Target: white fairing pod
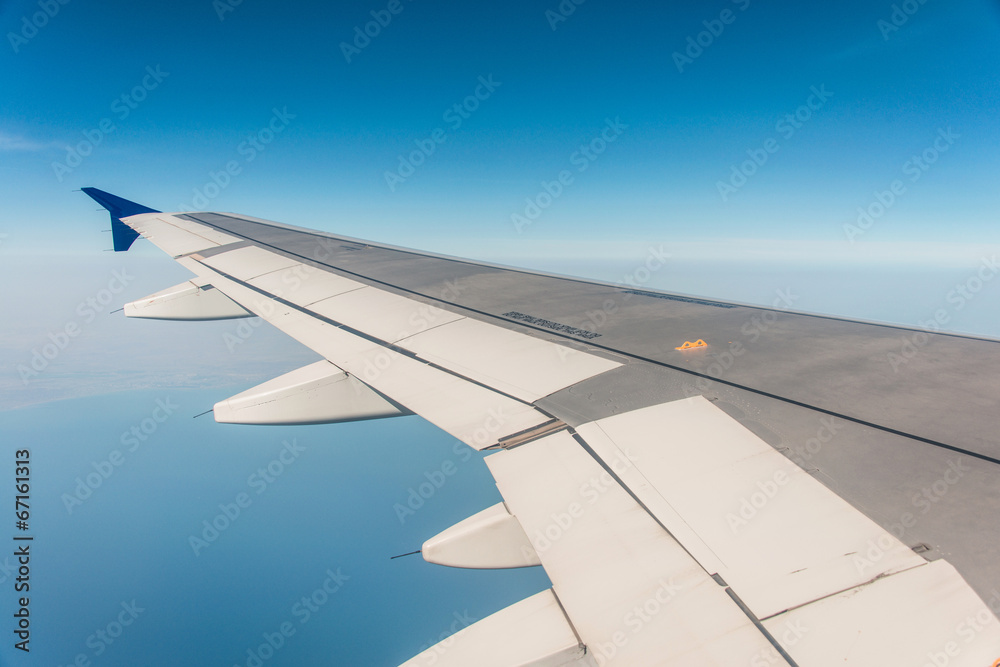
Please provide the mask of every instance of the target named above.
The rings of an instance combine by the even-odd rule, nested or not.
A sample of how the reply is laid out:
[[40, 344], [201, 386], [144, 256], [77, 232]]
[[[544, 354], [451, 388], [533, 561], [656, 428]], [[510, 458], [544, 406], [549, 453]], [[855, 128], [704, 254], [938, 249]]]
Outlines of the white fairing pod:
[[458, 568], [491, 569], [516, 568], [541, 565], [538, 555], [517, 519], [509, 513], [502, 501], [452, 526], [424, 543], [421, 552], [424, 559], [429, 562]]
[[531, 667], [596, 666], [597, 662], [581, 643], [553, 591], [549, 589], [514, 604], [463, 629], [408, 661], [399, 667], [415, 667], [433, 664], [437, 667]]
[[334, 423], [373, 419], [411, 414], [401, 409], [352, 376], [347, 374], [333, 364], [324, 360], [301, 368], [264, 383], [216, 404], [213, 409], [216, 421], [222, 423], [285, 425]]
[[220, 291], [207, 284], [199, 285], [191, 280], [124, 305], [124, 312], [127, 317], [151, 319], [200, 321], [230, 319], [252, 317], [253, 313], [248, 311]]

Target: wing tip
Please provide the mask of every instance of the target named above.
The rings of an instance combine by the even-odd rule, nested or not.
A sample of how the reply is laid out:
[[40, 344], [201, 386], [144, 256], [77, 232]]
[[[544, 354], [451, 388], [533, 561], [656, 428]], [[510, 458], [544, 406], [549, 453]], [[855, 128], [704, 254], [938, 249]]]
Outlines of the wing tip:
[[93, 199], [108, 211], [111, 217], [114, 251], [121, 252], [128, 250], [139, 234], [120, 219], [143, 213], [159, 213], [159, 211], [93, 187], [82, 187], [81, 191]]

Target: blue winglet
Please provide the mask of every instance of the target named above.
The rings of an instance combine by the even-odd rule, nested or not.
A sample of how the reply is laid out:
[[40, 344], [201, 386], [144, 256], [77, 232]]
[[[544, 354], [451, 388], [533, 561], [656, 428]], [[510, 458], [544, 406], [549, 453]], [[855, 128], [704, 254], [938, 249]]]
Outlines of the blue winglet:
[[114, 251], [127, 251], [139, 234], [120, 220], [122, 218], [143, 213], [160, 213], [158, 211], [92, 187], [85, 187], [81, 190], [108, 210], [111, 218]]

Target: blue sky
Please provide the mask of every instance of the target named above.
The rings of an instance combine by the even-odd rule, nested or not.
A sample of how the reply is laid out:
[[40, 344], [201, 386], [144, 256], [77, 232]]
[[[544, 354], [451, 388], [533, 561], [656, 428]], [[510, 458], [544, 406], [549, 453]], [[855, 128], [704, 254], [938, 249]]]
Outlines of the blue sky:
[[[911, 324], [924, 320], [999, 249], [1000, 3], [986, 0], [810, 3], [717, 0], [710, 3], [427, 3], [417, 0], [324, 3], [205, 0], [156, 3], [0, 1], [0, 197], [0, 278], [5, 281], [0, 339], [0, 417], [5, 461], [13, 442], [30, 442], [38, 452], [39, 534], [47, 540], [39, 568], [38, 661], [26, 662], [0, 644], [0, 664], [64, 664], [82, 649], [98, 664], [238, 664], [245, 647], [288, 615], [292, 600], [313, 590], [328, 561], [357, 574], [320, 620], [306, 628], [267, 664], [396, 664], [449, 627], [456, 612], [482, 616], [547, 585], [540, 572], [469, 573], [386, 559], [498, 499], [490, 476], [476, 458], [411, 522], [399, 523], [392, 504], [453, 452], [454, 441], [418, 419], [300, 429], [229, 429], [192, 417], [216, 401], [316, 359], [310, 351], [262, 326], [233, 347], [236, 322], [186, 324], [132, 321], [108, 314], [126, 302], [187, 279], [187, 274], [142, 240], [127, 255], [108, 253], [107, 216], [75, 188], [92, 185], [161, 210], [196, 209], [231, 211], [373, 240], [614, 281], [631, 274], [653, 248], [673, 258], [648, 286], [769, 305], [779, 290], [792, 290], [797, 309]], [[247, 475], [295, 436], [307, 444], [314, 463], [294, 469], [204, 556], [190, 555], [186, 537], [246, 483]], [[183, 406], [158, 434], [157, 446], [141, 450], [78, 512], [68, 513], [60, 496], [116, 448], [117, 436], [168, 396]], [[148, 620], [100, 657], [84, 641], [127, 596], [149, 600]], [[1000, 337], [996, 284], [988, 283], [948, 324], [956, 330]], [[25, 379], [17, 370], [70, 323], [82, 330], [38, 375]], [[91, 316], [79, 305], [108, 295]]]
[[[535, 240], [784, 239], [844, 242], [843, 226], [902, 174], [903, 164], [932, 145], [940, 129], [952, 128], [959, 138], [862, 239], [867, 242], [997, 242], [991, 223], [999, 201], [993, 174], [998, 152], [996, 64], [1000, 10], [993, 2], [925, 3], [898, 30], [885, 31], [878, 22], [892, 20], [892, 3], [855, 2], [813, 5], [733, 1], [693, 7], [683, 3], [585, 3], [552, 30], [544, 4], [433, 5], [401, 0], [401, 11], [348, 62], [341, 49], [386, 3], [269, 3], [246, 0], [219, 18], [216, 4], [203, 0], [159, 7], [111, 2], [98, 6], [69, 2], [34, 37], [3, 57], [3, 165], [12, 222], [27, 217], [101, 247], [80, 218], [80, 200], [67, 192], [91, 184], [167, 211], [189, 205], [230, 159], [242, 170], [209, 203], [210, 207], [403, 242], [475, 248], [484, 239], [502, 241], [509, 254]], [[574, 184], [518, 235], [510, 218], [564, 169], [574, 170]], [[717, 185], [771, 137], [781, 146], [726, 202]], [[440, 127], [446, 135], [415, 173], [391, 191], [384, 176]], [[609, 117], [628, 127], [580, 174], [571, 155], [598, 136]], [[295, 117], [251, 161], [239, 146], [268, 125], [275, 108]], [[475, 92], [481, 76], [500, 83], [456, 129], [443, 115]], [[832, 93], [791, 136], [776, 129], [778, 122], [807, 102], [814, 86]], [[102, 140], [78, 167], [58, 178], [52, 163], [67, 160], [67, 148], [86, 140], [85, 131]], [[15, 32], [34, 4], [7, 3], [2, 16], [7, 29]], [[162, 72], [142, 101], [121, 102], [147, 75], [147, 66]], [[674, 60], [699, 36], [708, 46], [679, 72]], [[51, 236], [11, 228], [26, 246], [59, 245]], [[112, 121], [115, 130], [99, 133], [103, 118]], [[718, 20], [727, 9], [732, 23]]]

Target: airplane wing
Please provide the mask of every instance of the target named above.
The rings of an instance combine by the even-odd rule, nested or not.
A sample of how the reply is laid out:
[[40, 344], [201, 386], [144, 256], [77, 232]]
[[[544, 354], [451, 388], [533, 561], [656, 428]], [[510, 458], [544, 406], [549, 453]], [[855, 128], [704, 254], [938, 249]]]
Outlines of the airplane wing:
[[116, 250], [126, 250], [140, 234], [193, 273], [191, 280], [125, 306], [128, 316], [191, 320], [257, 316], [321, 354], [322, 360], [220, 402], [213, 409], [219, 422], [271, 424], [328, 423], [416, 413], [475, 449], [494, 452], [485, 459], [504, 499], [426, 541], [421, 552], [428, 562], [462, 568], [544, 567], [553, 587], [477, 622], [405, 665], [876, 666], [1000, 667], [1000, 529], [1000, 342], [983, 338], [794, 312], [790, 294], [766, 308], [666, 293], [637, 285], [610, 284], [514, 269], [317, 232], [229, 213], [161, 213], [96, 189], [83, 189], [111, 213]]

